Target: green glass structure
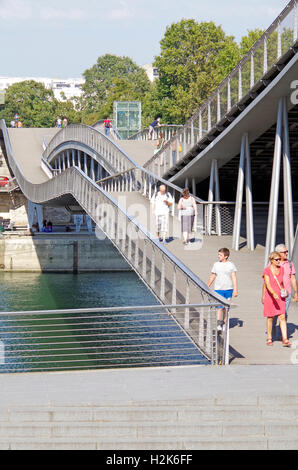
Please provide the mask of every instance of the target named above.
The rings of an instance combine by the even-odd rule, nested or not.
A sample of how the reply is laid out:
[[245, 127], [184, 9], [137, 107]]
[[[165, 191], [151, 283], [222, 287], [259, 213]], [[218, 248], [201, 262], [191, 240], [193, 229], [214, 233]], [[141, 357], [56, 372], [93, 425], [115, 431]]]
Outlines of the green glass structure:
[[132, 135], [140, 131], [141, 129], [141, 123], [142, 113], [141, 102], [137, 101], [114, 101], [114, 124], [119, 133], [123, 139], [127, 139]]

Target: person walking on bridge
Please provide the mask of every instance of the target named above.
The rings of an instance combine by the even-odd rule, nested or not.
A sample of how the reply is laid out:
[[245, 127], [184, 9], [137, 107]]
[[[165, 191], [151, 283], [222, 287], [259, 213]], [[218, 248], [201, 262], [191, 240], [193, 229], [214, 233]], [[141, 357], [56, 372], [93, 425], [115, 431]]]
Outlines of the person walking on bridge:
[[266, 267], [263, 273], [263, 277], [265, 285], [265, 291], [263, 297], [263, 301], [264, 307], [263, 314], [267, 321], [267, 346], [273, 346], [272, 335], [273, 319], [278, 316], [282, 335], [282, 343], [284, 347], [290, 347], [291, 345], [287, 337], [286, 306], [287, 291], [284, 285], [284, 269], [281, 265], [281, 257], [279, 252], [275, 251], [269, 255], [270, 266]]
[[197, 208], [196, 203], [194, 198], [190, 195], [189, 188], [185, 188], [182, 192], [182, 196], [178, 203], [178, 209], [181, 216], [181, 228], [183, 239], [183, 244], [186, 245], [190, 243], [191, 234], [194, 230], [194, 221], [197, 214]]
[[161, 122], [161, 117], [158, 117], [150, 124], [148, 134], [148, 140], [152, 140], [154, 133], [155, 127], [161, 127], [160, 120]]
[[110, 130], [112, 126], [110, 119], [107, 117], [104, 121], [105, 136], [106, 134], [107, 138], [110, 134]]
[[[279, 254], [281, 259], [281, 263], [280, 263], [284, 270], [284, 274], [283, 283], [289, 295], [286, 298], [286, 319], [288, 318], [288, 314], [292, 299], [292, 290], [294, 294], [294, 301], [298, 303], [298, 291], [295, 268], [293, 263], [288, 260], [288, 250], [284, 244], [280, 244], [275, 247], [275, 251]], [[273, 318], [273, 326], [272, 331], [274, 337], [276, 334], [276, 330], [277, 316]], [[262, 299], [262, 303], [264, 303], [265, 287], [265, 283], [263, 287]]]
[[154, 216], [155, 214], [155, 220], [156, 226], [157, 236], [162, 243], [166, 243], [166, 237], [168, 233], [169, 221], [169, 208], [173, 205], [174, 201], [170, 193], [166, 189], [166, 185], [161, 185], [158, 192], [154, 194], [151, 200]]
[[[221, 296], [225, 299], [230, 302], [233, 296], [236, 297], [238, 296], [238, 284], [236, 272], [237, 272], [236, 266], [229, 260], [230, 252], [228, 248], [223, 248], [218, 251], [218, 261], [213, 265], [208, 283], [209, 288], [215, 280], [215, 292]], [[218, 307], [217, 322], [217, 331], [224, 331], [226, 324], [226, 310], [224, 306], [220, 306], [222, 307]]]

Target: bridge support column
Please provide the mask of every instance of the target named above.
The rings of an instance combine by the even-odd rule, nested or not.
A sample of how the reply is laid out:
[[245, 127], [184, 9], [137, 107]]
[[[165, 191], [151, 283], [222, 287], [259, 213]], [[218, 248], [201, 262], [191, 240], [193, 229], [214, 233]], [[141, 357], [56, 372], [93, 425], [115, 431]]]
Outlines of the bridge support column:
[[196, 195], [196, 183], [195, 178], [192, 178], [192, 193], [195, 197]]
[[[220, 199], [220, 193], [219, 178], [217, 160], [212, 160], [211, 168], [210, 173], [210, 178], [208, 198], [208, 202], [211, 202], [207, 207], [207, 221], [206, 234], [211, 236], [212, 228], [213, 205], [214, 197], [218, 202]], [[221, 237], [221, 226], [220, 205], [216, 204], [215, 208], [216, 222], [216, 234]]]
[[81, 151], [79, 150], [77, 151], [78, 165], [79, 169], [83, 170], [82, 169], [81, 156]]
[[87, 159], [87, 155], [84, 151], [84, 172], [88, 177], [88, 172]]
[[29, 228], [32, 228], [32, 226], [35, 222], [36, 219], [37, 221], [40, 233], [42, 231], [43, 223], [43, 209], [42, 205], [33, 203], [29, 199], [28, 202], [28, 222]]
[[253, 251], [255, 247], [254, 244], [254, 232], [253, 209], [252, 186], [250, 151], [247, 132], [242, 137], [238, 177], [236, 201], [233, 232], [233, 237], [232, 246], [234, 250], [239, 251], [240, 230], [241, 228], [241, 220], [243, 200], [244, 177], [245, 175], [246, 187], [246, 226], [247, 246], [249, 250]]
[[293, 248], [294, 238], [293, 209], [292, 187], [291, 174], [290, 150], [287, 108], [287, 97], [282, 97], [279, 102], [278, 108], [276, 134], [271, 185], [267, 229], [265, 255], [265, 266], [267, 263], [270, 252], [274, 251], [276, 243], [276, 237], [278, 210], [280, 176], [281, 158], [283, 152], [284, 193], [284, 231], [285, 235], [284, 241], [289, 250], [290, 254]]
[[93, 181], [95, 181], [95, 175], [94, 164], [94, 160], [91, 156], [90, 174], [90, 176]]

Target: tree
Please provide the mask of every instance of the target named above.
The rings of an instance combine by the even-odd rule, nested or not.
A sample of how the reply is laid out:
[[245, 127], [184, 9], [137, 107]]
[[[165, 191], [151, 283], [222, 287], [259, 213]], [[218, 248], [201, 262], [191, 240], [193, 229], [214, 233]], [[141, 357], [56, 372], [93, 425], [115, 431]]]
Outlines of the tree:
[[197, 23], [194, 19], [183, 20], [168, 27], [161, 42], [161, 54], [155, 58], [155, 65], [159, 71], [159, 80], [157, 84], [158, 96], [162, 106], [163, 121], [174, 123], [184, 123], [187, 118], [191, 116], [201, 103], [208, 97], [240, 59], [239, 48], [232, 36], [226, 36], [221, 27], [216, 25], [212, 22]]
[[113, 55], [108, 54], [99, 57], [95, 65], [83, 73], [85, 80], [83, 87], [82, 106], [84, 114], [84, 123], [88, 118], [89, 114], [95, 114], [100, 118], [105, 117], [112, 112], [114, 100], [140, 100], [150, 88], [150, 82], [144, 70], [128, 57], [120, 57]]
[[240, 49], [241, 57], [244, 57], [253, 46], [259, 39], [263, 34], [265, 32], [262, 30], [257, 28], [253, 30], [247, 30], [247, 35], [243, 36], [240, 43]]
[[9, 124], [12, 119], [17, 112], [24, 127], [50, 127], [55, 124], [56, 112], [56, 102], [53, 91], [50, 89], [46, 89], [43, 84], [31, 80], [29, 81], [25, 81], [14, 84], [7, 88], [6, 93], [6, 97], [4, 109], [2, 110], [1, 115]]
[[55, 99], [53, 91], [45, 87], [42, 83], [32, 81], [25, 81], [14, 84], [7, 88], [6, 95], [5, 104], [0, 111], [0, 116], [9, 124], [17, 112], [24, 127], [54, 127], [57, 116], [67, 117], [69, 123], [76, 123], [81, 121], [81, 114], [76, 110], [72, 101], [70, 100], [59, 101]]

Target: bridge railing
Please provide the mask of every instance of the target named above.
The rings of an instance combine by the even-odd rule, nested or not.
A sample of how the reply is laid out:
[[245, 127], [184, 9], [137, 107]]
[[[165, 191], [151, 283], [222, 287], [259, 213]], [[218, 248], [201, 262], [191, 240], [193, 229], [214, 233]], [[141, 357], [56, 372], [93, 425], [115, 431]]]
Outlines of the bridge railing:
[[[184, 334], [172, 315], [174, 310], [182, 315], [191, 307], [193, 318], [199, 317], [202, 309], [216, 308], [217, 304], [212, 305], [207, 304], [185, 305], [173, 305], [163, 306], [159, 305], [145, 306], [33, 311], [1, 312], [0, 335], [0, 373], [81, 370], [116, 368], [192, 365], [208, 364], [207, 360], [198, 350], [191, 338]], [[206, 330], [203, 334], [211, 334], [211, 330]], [[212, 343], [212, 336], [207, 340]]]
[[[298, 37], [297, 18], [297, 0], [292, 0], [245, 56], [194, 114], [168, 143], [145, 164], [146, 168], [153, 172], [162, 170], [163, 174], [180, 160], [184, 158], [190, 150], [210, 133], [210, 140], [204, 144], [204, 149], [214, 138], [212, 131], [221, 131], [223, 121], [228, 120], [236, 107], [239, 113], [243, 108], [243, 104], [254, 98], [254, 94], [266, 81], [272, 70], [278, 70], [278, 61], [296, 42]], [[156, 167], [156, 162], [160, 164]]]
[[174, 305], [207, 304], [209, 307], [202, 307], [194, 320], [191, 307], [186, 310], [186, 314], [172, 311], [174, 318], [193, 340], [206, 357], [215, 365], [220, 361], [219, 352], [219, 346], [223, 340], [217, 336], [217, 314], [216, 309], [213, 305], [219, 303], [229, 309], [231, 304], [223, 301], [221, 297], [212, 291], [193, 273], [164, 247], [122, 207], [106, 192], [87, 176], [78, 167], [71, 167], [42, 184], [33, 184], [25, 178], [20, 167], [14, 158], [5, 122], [1, 119], [0, 126], [3, 133], [9, 164], [24, 195], [32, 202], [40, 204], [58, 199], [64, 196], [72, 195], [85, 212], [89, 215], [100, 229], [98, 237], [103, 233], [109, 238], [118, 250], [160, 302], [167, 305]]
[[[112, 172], [119, 172], [127, 170], [135, 166], [135, 162], [113, 141], [105, 136], [102, 132], [89, 126], [78, 124], [73, 124], [61, 129], [48, 144], [43, 154], [44, 159], [50, 163], [56, 156], [66, 148], [68, 143], [72, 143], [80, 145], [85, 145], [87, 150], [92, 154], [96, 153], [101, 156], [104, 161], [108, 164], [107, 171]], [[70, 159], [74, 156], [69, 154], [68, 158]]]
[[160, 134], [162, 134], [163, 139], [166, 141], [170, 139], [177, 131], [183, 127], [183, 125], [179, 125], [163, 124], [154, 129], [153, 133], [149, 136], [149, 127], [147, 127], [133, 135], [129, 137], [129, 140], [136, 140], [140, 141], [155, 140], [159, 138]]

